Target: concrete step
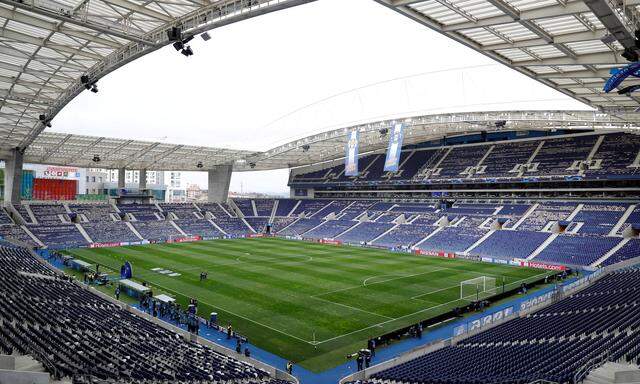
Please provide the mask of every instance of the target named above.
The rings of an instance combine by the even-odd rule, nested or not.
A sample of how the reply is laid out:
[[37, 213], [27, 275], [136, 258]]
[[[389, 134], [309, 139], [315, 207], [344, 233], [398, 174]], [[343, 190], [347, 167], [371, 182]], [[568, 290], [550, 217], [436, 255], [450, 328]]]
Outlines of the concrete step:
[[589, 373], [583, 382], [586, 384], [623, 384], [640, 383], [640, 369], [635, 365], [609, 362]]
[[16, 357], [15, 362], [15, 371], [36, 372], [45, 372], [45, 370], [41, 363], [36, 360], [30, 356], [26, 355], [27, 356], [20, 356]]

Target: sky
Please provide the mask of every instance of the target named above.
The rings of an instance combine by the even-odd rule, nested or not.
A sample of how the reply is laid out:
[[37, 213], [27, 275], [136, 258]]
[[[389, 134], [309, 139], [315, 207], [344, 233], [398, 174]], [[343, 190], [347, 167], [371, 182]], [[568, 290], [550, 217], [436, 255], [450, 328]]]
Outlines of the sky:
[[[528, 109], [588, 109], [584, 105], [443, 36], [371, 0], [320, 0], [311, 3], [247, 20], [210, 31], [212, 39], [206, 42], [198, 37], [190, 43], [195, 54], [187, 58], [168, 46], [120, 68], [99, 81], [99, 93], [84, 92], [74, 100], [57, 116], [52, 130], [58, 132], [240, 149], [265, 150], [308, 135], [360, 122], [428, 113]], [[275, 193], [287, 193], [288, 170], [233, 173], [231, 191]], [[190, 173], [184, 177], [189, 182], [206, 187], [206, 173]]]

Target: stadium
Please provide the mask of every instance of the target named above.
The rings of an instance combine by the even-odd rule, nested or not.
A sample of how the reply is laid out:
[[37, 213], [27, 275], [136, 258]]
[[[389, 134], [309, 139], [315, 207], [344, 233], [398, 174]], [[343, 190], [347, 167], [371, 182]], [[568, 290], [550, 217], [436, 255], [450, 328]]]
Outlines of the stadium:
[[[0, 384], [38, 383], [348, 384], [639, 383], [640, 375], [640, 100], [635, 93], [640, 87], [640, 0], [370, 0], [379, 8], [456, 46], [580, 105], [583, 109], [490, 109], [411, 113], [340, 124], [257, 151], [250, 141], [257, 129], [243, 131], [243, 149], [150, 140], [130, 127], [136, 139], [56, 131], [57, 117], [83, 94], [96, 94], [108, 75], [125, 70], [156, 51], [167, 50], [181, 60], [189, 60], [195, 41], [209, 41], [217, 30], [232, 35], [238, 26], [314, 5], [316, 0], [0, 0], [0, 104], [0, 158], [3, 162], [0, 215]], [[238, 196], [229, 194], [233, 176], [284, 169], [288, 175], [286, 196]], [[198, 200], [179, 190], [180, 172], [202, 175], [209, 186]], [[492, 67], [482, 75], [488, 82], [502, 81]]]

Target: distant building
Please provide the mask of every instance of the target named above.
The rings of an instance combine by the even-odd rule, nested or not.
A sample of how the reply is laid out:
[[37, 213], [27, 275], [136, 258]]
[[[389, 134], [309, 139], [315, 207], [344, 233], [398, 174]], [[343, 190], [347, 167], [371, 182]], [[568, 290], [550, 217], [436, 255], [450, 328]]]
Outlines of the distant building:
[[207, 201], [208, 196], [207, 195], [208, 190], [205, 190], [201, 189], [198, 185], [194, 184], [191, 184], [187, 186], [186, 193], [186, 200], [190, 202]]
[[179, 203], [187, 201], [187, 193], [186, 189], [182, 187], [182, 173], [174, 171], [169, 171], [164, 173], [167, 181], [167, 190], [166, 197], [165, 201], [172, 203]]

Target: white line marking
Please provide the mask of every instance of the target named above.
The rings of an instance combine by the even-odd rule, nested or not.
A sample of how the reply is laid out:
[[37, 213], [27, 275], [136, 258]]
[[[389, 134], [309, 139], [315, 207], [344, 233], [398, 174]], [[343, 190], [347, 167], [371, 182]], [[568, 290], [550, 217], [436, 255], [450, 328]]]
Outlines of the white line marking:
[[[442, 268], [432, 269], [432, 270], [420, 273], [412, 274], [384, 280], [376, 282], [366, 285], [361, 285], [344, 288], [322, 293], [311, 296], [313, 297], [317, 297], [339, 292], [350, 290], [358, 288], [367, 287], [374, 285], [396, 280], [428, 274], [444, 270], [450, 269], [452, 268], [448, 268], [444, 267]], [[386, 276], [390, 275], [377, 275], [372, 277]]]
[[[315, 345], [313, 341], [306, 340], [277, 329], [265, 324], [261, 323], [257, 321], [234, 312], [224, 308], [218, 305], [215, 305], [199, 299], [198, 301], [202, 303], [207, 304], [213, 308], [216, 308], [223, 311], [253, 323], [264, 327], [271, 330], [290, 337], [303, 342], [313, 345]], [[167, 291], [173, 292], [173, 293], [184, 296], [184, 294], [156, 283], [152, 282], [151, 284], [161, 288]]]
[[[434, 306], [423, 309], [394, 319], [379, 323], [357, 330], [341, 335], [315, 343], [318, 345], [341, 338], [356, 333], [373, 328], [380, 327], [391, 322], [405, 318], [434, 309], [454, 303], [460, 301], [468, 301], [461, 299], [457, 299], [451, 301]], [[519, 282], [536, 277], [538, 277], [546, 274], [546, 272], [534, 276], [516, 281], [510, 284], [518, 283]]]
[[340, 306], [354, 310], [376, 316], [392, 320], [394, 318], [372, 312], [367, 311], [359, 308], [348, 305], [317, 297], [311, 296], [310, 297], [316, 300], [319, 300], [328, 303]]

